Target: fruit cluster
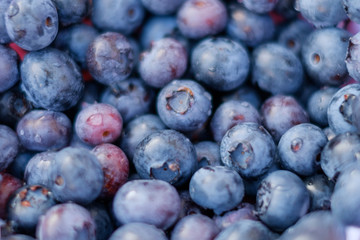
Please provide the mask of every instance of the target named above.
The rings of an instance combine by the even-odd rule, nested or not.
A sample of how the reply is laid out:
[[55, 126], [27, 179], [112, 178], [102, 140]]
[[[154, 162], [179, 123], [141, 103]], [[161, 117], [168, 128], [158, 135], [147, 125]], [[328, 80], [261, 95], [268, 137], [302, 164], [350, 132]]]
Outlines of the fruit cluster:
[[192, 240], [219, 240], [242, 239], [258, 240], [321, 239], [351, 240], [360, 238], [360, 150], [360, 36], [360, 0], [0, 0], [0, 239], [11, 240]]

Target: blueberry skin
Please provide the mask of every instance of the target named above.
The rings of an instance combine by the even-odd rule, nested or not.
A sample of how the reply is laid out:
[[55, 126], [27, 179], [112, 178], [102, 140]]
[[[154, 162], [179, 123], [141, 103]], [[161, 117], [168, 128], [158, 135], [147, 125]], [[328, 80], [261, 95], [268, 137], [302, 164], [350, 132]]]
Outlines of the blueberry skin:
[[161, 89], [157, 96], [156, 107], [159, 116], [166, 126], [172, 129], [186, 132], [193, 131], [202, 127], [203, 124], [207, 121], [211, 114], [212, 110], [212, 96], [198, 83], [192, 80], [173, 80]]
[[194, 144], [194, 145], [197, 156], [198, 168], [199, 168], [207, 166], [215, 166], [222, 165], [220, 154], [220, 149], [218, 144], [214, 142], [210, 141], [201, 141]]
[[165, 37], [171, 35], [177, 31], [177, 28], [176, 17], [172, 15], [168, 16], [153, 16], [148, 19], [144, 24], [141, 31], [140, 36], [140, 42], [143, 49], [148, 49], [150, 48], [152, 43]]
[[293, 224], [304, 215], [306, 214], [310, 205], [310, 195], [303, 182], [298, 176], [291, 172], [286, 170], [279, 170], [271, 173], [263, 179], [258, 189], [256, 200], [256, 208], [258, 215], [262, 222], [266, 224], [271, 229], [275, 231], [283, 231]]
[[180, 220], [175, 226], [171, 233], [171, 240], [196, 240], [200, 239], [205, 240], [212, 240], [216, 237], [220, 230], [212, 219], [205, 215], [199, 214], [195, 214], [184, 217]]
[[50, 188], [51, 186], [51, 177], [50, 179], [51, 171], [52, 167], [53, 169], [54, 164], [54, 160], [56, 155], [56, 151], [45, 151], [36, 154], [30, 159], [25, 168], [24, 175], [24, 181], [25, 181], [27, 185], [41, 185], [47, 187], [45, 188]]
[[33, 110], [29, 112], [19, 121], [16, 129], [21, 145], [25, 148], [29, 150], [36, 151], [57, 150], [62, 148], [68, 145], [69, 143], [72, 132], [72, 124], [70, 120], [64, 113], [60, 112], [41, 110]]
[[259, 46], [252, 52], [252, 64], [253, 68], [252, 73], [252, 83], [258, 85], [263, 90], [272, 93], [273, 95], [278, 94], [289, 94], [294, 93], [299, 90], [303, 82], [303, 68], [300, 60], [292, 51], [277, 43], [267, 43]]
[[323, 132], [322, 129], [315, 125], [308, 123], [303, 123], [298, 125], [294, 126], [285, 132], [282, 136], [277, 146], [278, 152], [280, 158], [280, 162], [283, 168], [291, 171], [299, 175], [304, 176], [309, 176], [315, 174], [320, 167], [320, 156], [321, 152], [328, 141], [326, 136]]
[[144, 223], [139, 222], [136, 222], [132, 223], [128, 223], [123, 225], [114, 231], [108, 240], [138, 240], [142, 239], [153, 240], [166, 240], [168, 239], [165, 234], [161, 229], [159, 229], [152, 225]]
[[187, 52], [184, 46], [178, 41], [172, 38], [163, 38], [156, 41], [152, 42], [151, 48], [141, 53], [138, 71], [142, 79], [149, 85], [156, 88], [160, 88], [163, 87], [172, 80], [180, 78], [185, 72], [187, 67], [188, 59]]
[[281, 236], [278, 240], [294, 240], [298, 239], [311, 240], [325, 239], [332, 240], [346, 240], [346, 229], [336, 217], [329, 211], [316, 211], [308, 214], [303, 217], [293, 226], [287, 229]]
[[79, 65], [83, 69], [87, 68], [86, 62], [86, 58], [87, 50], [92, 41], [99, 35], [98, 31], [93, 27], [86, 24], [76, 24], [66, 28], [60, 30], [54, 42], [55, 47], [68, 53]]
[[1, 151], [0, 158], [0, 172], [4, 170], [12, 163], [19, 152], [20, 148], [20, 143], [18, 137], [13, 129], [5, 125], [0, 125], [0, 153]]
[[357, 23], [360, 23], [360, 4], [358, 1], [350, 0], [342, 0], [343, 6], [345, 11], [347, 15], [350, 19], [351, 20]]
[[319, 85], [339, 85], [343, 83], [348, 74], [345, 61], [350, 35], [350, 33], [343, 29], [332, 27], [329, 28], [317, 29], [310, 33], [303, 44], [301, 53], [302, 57], [302, 62], [306, 71], [313, 81]]
[[228, 19], [226, 7], [222, 1], [216, 0], [189, 0], [184, 2], [180, 7], [177, 12], [177, 24], [180, 31], [185, 37], [193, 39], [199, 39], [210, 35], [214, 35], [220, 33], [225, 27]]
[[6, 91], [12, 87], [18, 82], [19, 78], [19, 72], [18, 63], [17, 65], [18, 58], [16, 52], [10, 48], [6, 47], [7, 46], [0, 45], [0, 69], [1, 73], [0, 78], [0, 91], [1, 93]]
[[295, 8], [296, 0], [280, 0], [282, 1], [278, 1], [274, 9], [274, 12], [285, 18], [287, 20], [293, 19], [297, 17], [298, 15], [298, 13]]
[[6, 44], [10, 42], [11, 42], [11, 40], [7, 32], [5, 22], [5, 15], [8, 8], [11, 2], [11, 0], [5, 0], [0, 2], [0, 44]]
[[246, 8], [253, 12], [261, 14], [269, 12], [274, 9], [279, 0], [270, 0], [272, 1], [266, 0], [255, 1], [249, 0], [244, 0], [243, 3]]
[[243, 43], [247, 46], [254, 47], [260, 44], [268, 41], [272, 39], [275, 34], [275, 24], [269, 14], [257, 14], [253, 12], [248, 10], [239, 4], [230, 4], [229, 7], [230, 14], [229, 21], [226, 28], [226, 32], [230, 37]]
[[104, 174], [101, 166], [95, 155], [89, 151], [78, 148], [68, 147], [57, 152], [50, 170], [50, 188], [56, 200], [60, 202], [72, 201], [81, 204], [89, 204], [98, 197], [101, 192], [104, 182]]
[[76, 105], [79, 100], [82, 96], [84, 87], [84, 83], [79, 68], [72, 58], [67, 54], [59, 50], [52, 48], [47, 48], [42, 50], [28, 53], [21, 64], [20, 70], [22, 79], [21, 84], [21, 88], [25, 93], [28, 100], [32, 102], [35, 107], [42, 108], [54, 111], [62, 111], [67, 110]]
[[219, 215], [233, 208], [240, 204], [244, 196], [244, 184], [242, 179], [236, 171], [224, 166], [207, 166], [201, 168], [195, 172], [191, 178], [189, 185], [189, 192], [192, 200], [197, 204], [206, 209], [210, 209], [214, 211], [214, 213]]
[[133, 158], [133, 162], [137, 171], [141, 178], [150, 179], [158, 179], [163, 180], [177, 186], [185, 184], [191, 177], [197, 168], [197, 161], [195, 149], [193, 145], [188, 138], [187, 138], [182, 134], [174, 130], [160, 130], [150, 134], [141, 141], [137, 146]]
[[113, 223], [107, 210], [107, 206], [106, 205], [101, 203], [96, 202], [86, 206], [86, 208], [89, 212], [95, 223], [96, 240], [108, 240], [111, 234], [113, 233], [114, 229]]
[[245, 122], [236, 125], [228, 130], [221, 141], [220, 147], [221, 161], [227, 166], [237, 171], [242, 177], [247, 178], [255, 177], [259, 176], [267, 171], [273, 162], [275, 157], [276, 147], [274, 142], [271, 136], [264, 127], [256, 123], [249, 122]]
[[307, 103], [307, 111], [311, 120], [315, 123], [322, 127], [327, 126], [328, 126], [328, 116], [327, 109], [328, 111], [328, 106], [333, 96], [339, 89], [334, 87], [324, 87], [322, 88], [317, 90], [311, 94], [310, 98], [308, 98]]
[[304, 179], [304, 183], [310, 194], [311, 200], [310, 208], [309, 210], [311, 211], [322, 210], [330, 210], [331, 204], [331, 198], [335, 184], [334, 182], [328, 179], [326, 175], [322, 174], [315, 174], [312, 176], [310, 176]]
[[250, 103], [243, 101], [230, 100], [221, 104], [216, 110], [211, 120], [210, 125], [214, 140], [219, 143], [220, 143], [223, 137], [228, 130], [238, 124], [246, 122], [253, 122], [259, 124], [261, 123], [260, 115], [257, 109], [254, 108]]
[[36, 240], [32, 237], [27, 235], [19, 234], [15, 234], [5, 237], [5, 239], [3, 240]]
[[328, 121], [329, 127], [333, 130], [335, 134], [338, 134], [348, 132], [357, 132], [356, 121], [356, 113], [358, 110], [353, 108], [360, 97], [360, 84], [350, 84], [340, 89], [334, 94], [329, 103], [327, 109]]
[[152, 106], [153, 101], [155, 98], [155, 94], [153, 89], [148, 87], [141, 79], [137, 78], [129, 78], [122, 81], [114, 86], [105, 88], [100, 97], [100, 102], [112, 105], [118, 110], [122, 117], [124, 123], [128, 123], [136, 117], [144, 114], [149, 113]]
[[8, 168], [8, 172], [15, 177], [19, 179], [24, 179], [25, 168], [30, 160], [35, 154], [34, 152], [30, 151], [22, 150], [24, 151], [19, 151], [19, 152], [13, 161], [9, 166]]
[[259, 109], [261, 105], [262, 101], [262, 99], [258, 90], [252, 86], [242, 85], [231, 92], [227, 92], [222, 98], [222, 102], [227, 102], [225, 101], [231, 100], [244, 101], [250, 103], [255, 109]]
[[135, 118], [127, 124], [122, 132], [120, 143], [121, 148], [132, 161], [137, 145], [143, 140], [143, 139], [152, 133], [167, 128], [158, 116], [154, 114], [146, 114]]
[[314, 29], [312, 25], [305, 21], [300, 19], [297, 19], [291, 22], [280, 31], [278, 38], [278, 42], [289, 49], [297, 55], [300, 55], [302, 46], [306, 38]]
[[90, 5], [90, 1], [88, 0], [52, 0], [55, 5], [57, 9], [60, 24], [64, 26], [67, 26], [72, 24], [79, 23], [86, 17], [89, 12]]
[[90, 74], [99, 82], [106, 85], [112, 85], [120, 82], [127, 78], [131, 74], [133, 67], [133, 52], [131, 44], [125, 36], [119, 33], [113, 32], [106, 32], [96, 37], [93, 42], [89, 46], [87, 51], [86, 60], [87, 64]]
[[358, 33], [351, 37], [350, 38], [348, 47], [347, 52], [345, 63], [350, 76], [354, 78], [355, 80], [360, 81], [360, 62], [359, 64], [360, 58], [360, 33]]
[[271, 231], [263, 224], [261, 222], [252, 220], [244, 219], [237, 222], [221, 231], [217, 237], [216, 236], [215, 240], [223, 240], [240, 239], [263, 240], [271, 240], [273, 239]]
[[179, 7], [183, 4], [184, 0], [141, 0], [142, 3], [145, 8], [150, 12], [156, 15], [169, 15], [175, 13]]
[[145, 13], [144, 8], [140, 0], [93, 0], [92, 3], [93, 4], [92, 8], [91, 19], [94, 26], [104, 32], [109, 31], [118, 32], [126, 35], [130, 35], [142, 23]]
[[334, 191], [331, 198], [331, 207], [333, 215], [342, 222], [345, 226], [351, 225], [356, 226], [360, 226], [360, 220], [357, 210], [360, 206], [360, 199], [358, 194], [354, 194], [359, 187], [360, 179], [360, 168], [358, 163], [349, 165], [340, 175], [336, 182]]
[[45, 214], [46, 215], [41, 216], [37, 228], [36, 235], [37, 239], [42, 240], [95, 240], [95, 224], [88, 210], [81, 206], [77, 204], [73, 203], [65, 203], [61, 204], [58, 204], [49, 209]]
[[12, 226], [18, 231], [23, 231], [27, 233], [34, 233], [40, 216], [44, 214], [50, 208], [56, 204], [55, 200], [50, 191], [46, 188], [42, 186], [38, 185], [27, 185], [17, 190], [17, 191], [13, 197], [9, 202], [8, 215], [8, 219], [12, 221]]
[[17, 86], [13, 88], [12, 88], [0, 95], [0, 122], [9, 126], [15, 129], [18, 122], [24, 115], [30, 111], [33, 107], [31, 103], [26, 97], [24, 93]]
[[245, 48], [239, 43], [228, 38], [220, 37], [218, 38], [207, 38], [203, 40], [196, 46], [194, 48], [191, 55], [191, 67], [195, 77], [199, 81], [207, 85], [211, 88], [221, 91], [226, 91], [233, 90], [245, 82], [249, 72], [250, 64], [249, 56]]
[[117, 220], [121, 223], [124, 224], [135, 222], [147, 223], [153, 225], [158, 228], [165, 230], [172, 226], [177, 220], [181, 209], [180, 198], [178, 193], [174, 187], [165, 181], [159, 180], [133, 180], [127, 182], [119, 189], [114, 198], [113, 203], [113, 211]]
[[359, 162], [360, 158], [358, 153], [360, 150], [360, 136], [355, 133], [347, 132], [338, 134], [331, 140], [326, 144], [322, 151], [321, 156], [321, 167], [324, 172], [330, 180], [331, 179], [336, 180], [339, 174], [350, 164]]
[[261, 107], [260, 112], [262, 119], [263, 124], [273, 137], [275, 142], [278, 142], [283, 134], [292, 127], [301, 123], [305, 123], [309, 122], [309, 118], [307, 113], [304, 109], [293, 96], [279, 95], [274, 95], [264, 101]]
[[58, 14], [54, 2], [50, 0], [30, 0], [13, 0], [10, 4], [5, 14], [5, 23], [8, 35], [12, 41], [22, 48], [29, 51], [34, 51], [42, 49], [50, 45], [55, 38], [58, 32]]
[[315, 27], [320, 28], [334, 26], [343, 20], [347, 18], [346, 14], [344, 10], [342, 0], [323, 0], [319, 1], [303, 0], [298, 0], [296, 4], [296, 10], [300, 12], [304, 18], [314, 25]]

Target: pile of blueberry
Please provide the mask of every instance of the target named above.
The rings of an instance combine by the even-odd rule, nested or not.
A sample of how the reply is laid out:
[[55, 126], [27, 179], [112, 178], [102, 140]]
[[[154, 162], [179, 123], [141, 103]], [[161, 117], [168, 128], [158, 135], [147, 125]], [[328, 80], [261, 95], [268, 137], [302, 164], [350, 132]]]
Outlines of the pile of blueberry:
[[360, 89], [360, 0], [0, 0], [0, 240], [231, 240], [238, 239], [261, 240], [349, 240], [360, 239]]

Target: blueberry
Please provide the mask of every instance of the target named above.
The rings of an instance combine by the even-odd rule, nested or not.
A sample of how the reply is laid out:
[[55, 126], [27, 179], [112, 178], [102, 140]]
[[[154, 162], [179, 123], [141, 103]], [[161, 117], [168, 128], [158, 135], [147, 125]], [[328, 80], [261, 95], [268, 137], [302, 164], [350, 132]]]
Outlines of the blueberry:
[[[302, 60], [305, 70], [314, 82], [320, 85], [339, 85], [343, 83], [348, 75], [348, 73], [345, 62], [346, 54], [350, 36], [350, 33], [343, 29], [333, 27], [327, 28], [317, 29], [308, 35], [302, 46]], [[328, 6], [333, 6], [333, 4], [328, 4]]]
[[167, 240], [167, 238], [164, 232], [160, 229], [159, 229], [152, 225], [144, 223], [139, 222], [129, 223], [123, 225], [114, 231], [108, 240], [133, 240], [137, 239], [158, 240]]
[[165, 129], [165, 126], [158, 116], [153, 114], [146, 114], [135, 118], [126, 125], [122, 133], [120, 141], [120, 145], [122, 149], [131, 160], [133, 159], [134, 153], [137, 146], [142, 140], [150, 134], [156, 131]]
[[150, 112], [152, 106], [155, 98], [155, 93], [153, 89], [148, 87], [141, 79], [137, 78], [128, 78], [111, 87], [108, 87], [103, 90], [100, 97], [100, 102], [112, 105], [118, 110], [122, 117], [125, 124], [132, 120], [136, 117]]
[[0, 44], [6, 44], [10, 42], [11, 42], [11, 40], [7, 32], [5, 22], [5, 15], [8, 8], [11, 2], [11, 0], [5, 0], [0, 2]]
[[350, 0], [342, 0], [343, 6], [345, 11], [347, 15], [350, 19], [351, 20], [357, 23], [360, 23], [360, 4], [358, 1]]
[[90, 6], [90, 1], [88, 0], [52, 0], [55, 5], [57, 9], [60, 24], [64, 26], [67, 26], [72, 24], [79, 23], [88, 15]]
[[248, 10], [239, 4], [231, 4], [229, 7], [230, 14], [229, 21], [226, 27], [226, 31], [229, 36], [236, 40], [243, 42], [245, 45], [253, 47], [270, 40], [274, 37], [275, 33], [275, 24], [269, 14], [257, 14]]
[[94, 154], [84, 149], [68, 147], [56, 153], [54, 161], [51, 165], [50, 174], [50, 189], [53, 193], [56, 200], [62, 202], [72, 201], [81, 204], [87, 204], [92, 202], [100, 195], [104, 182], [104, 174], [101, 165]]
[[145, 15], [144, 8], [140, 0], [93, 0], [92, 2], [93, 6], [92, 7], [91, 20], [95, 27], [103, 31], [110, 31], [119, 32], [123, 34], [128, 35], [135, 31], [136, 28], [139, 27], [142, 22]]
[[214, 239], [217, 240], [223, 240], [240, 239], [263, 240], [269, 240], [273, 239], [271, 231], [263, 224], [261, 222], [252, 220], [245, 219], [237, 222], [220, 232], [218, 236]]
[[155, 226], [158, 228], [165, 230], [172, 226], [177, 221], [181, 208], [179, 195], [175, 188], [167, 182], [160, 180], [132, 180], [124, 184], [117, 192], [113, 201], [113, 209], [116, 219], [123, 224], [138, 222], [150, 224]]
[[294, 93], [299, 90], [303, 82], [303, 68], [300, 60], [292, 51], [277, 43], [267, 43], [259, 46], [252, 52], [252, 83], [258, 85], [262, 90], [267, 91], [273, 94], [289, 94]]
[[300, 55], [302, 46], [307, 36], [313, 31], [313, 27], [307, 22], [303, 20], [297, 19], [296, 19], [283, 28], [279, 34], [278, 38], [278, 42], [289, 49], [295, 53], [295, 54]]
[[260, 112], [262, 117], [264, 126], [270, 133], [273, 137], [275, 142], [278, 142], [283, 134], [292, 127], [301, 123], [305, 123], [309, 122], [308, 114], [304, 109], [293, 96], [279, 95], [274, 95], [263, 102]]
[[265, 13], [269, 12], [274, 9], [277, 3], [282, 1], [276, 0], [260, 0], [256, 1], [250, 0], [243, 0], [243, 3], [245, 7], [251, 11], [262, 14]]
[[239, 43], [228, 38], [220, 37], [222, 38], [206, 38], [197, 45], [194, 48], [191, 55], [191, 67], [196, 79], [214, 89], [222, 91], [226, 91], [233, 90], [241, 85], [245, 82], [249, 72], [250, 64], [249, 57], [246, 49]]
[[304, 123], [292, 127], [283, 134], [279, 142], [277, 147], [281, 165], [283, 166], [283, 168], [294, 172], [299, 175], [306, 176], [314, 175], [320, 168], [320, 155], [323, 149], [328, 141], [326, 136], [320, 128], [315, 125], [308, 123]]
[[207, 166], [201, 168], [195, 172], [190, 181], [189, 186], [189, 192], [192, 200], [197, 204], [204, 208], [213, 210], [215, 214], [220, 214], [224, 212], [232, 209], [236, 207], [242, 200], [244, 196], [244, 186], [243, 181], [239, 174], [236, 171], [224, 166]]
[[124, 80], [131, 74], [133, 67], [133, 52], [131, 44], [125, 36], [119, 33], [113, 32], [105, 32], [105, 33], [98, 35], [90, 44], [87, 51], [86, 60], [88, 69], [91, 75], [99, 82], [106, 85], [112, 85]]
[[163, 180], [177, 186], [185, 184], [190, 178], [197, 168], [197, 162], [195, 148], [188, 138], [187, 138], [182, 134], [174, 130], [160, 130], [150, 134], [141, 141], [137, 146], [133, 158], [133, 162], [140, 177], [147, 179], [158, 179]]
[[348, 132], [358, 132], [357, 125], [356, 115], [359, 110], [353, 108], [356, 104], [360, 97], [360, 84], [350, 84], [338, 90], [332, 97], [328, 105], [327, 109], [328, 121], [329, 127], [333, 130], [335, 134], [338, 134]]
[[25, 115], [19, 122], [16, 129], [21, 145], [25, 148], [29, 150], [36, 151], [57, 150], [62, 148], [68, 145], [70, 140], [72, 128], [72, 124], [70, 120], [64, 113], [60, 112], [41, 110], [32, 110]]
[[228, 16], [226, 8], [223, 2], [219, 0], [189, 0], [184, 2], [181, 6], [177, 12], [177, 24], [180, 31], [184, 36], [190, 38], [194, 39], [198, 39], [210, 35], [214, 35], [219, 33], [225, 28], [227, 21]]
[[185, 217], [180, 220], [175, 226], [171, 233], [171, 240], [196, 240], [200, 239], [205, 240], [211, 240], [215, 238], [220, 231], [220, 230], [212, 219], [204, 215], [200, 214], [194, 214]]
[[12, 87], [18, 82], [19, 78], [19, 71], [17, 62], [18, 58], [17, 55], [15, 51], [5, 46], [1, 45], [0, 46], [0, 69], [1, 73], [0, 78], [0, 92], [4, 92], [11, 88]]
[[304, 182], [310, 194], [311, 198], [310, 211], [323, 210], [330, 210], [331, 204], [331, 197], [333, 193], [334, 185], [335, 185], [333, 181], [329, 180], [324, 174], [315, 174], [313, 175], [308, 177], [304, 179]]
[[19, 151], [19, 152], [13, 162], [9, 165], [8, 170], [8, 172], [14, 176], [15, 177], [20, 179], [24, 179], [25, 168], [30, 160], [34, 155], [35, 153], [31, 151], [22, 150], [24, 151]]
[[218, 144], [214, 142], [210, 141], [201, 141], [195, 144], [194, 143], [195, 150], [197, 155], [198, 167], [199, 168], [207, 166], [215, 166], [222, 165], [221, 160], [220, 153], [220, 149]]
[[257, 177], [266, 172], [274, 161], [275, 153], [276, 149], [275, 144], [271, 136], [265, 128], [257, 123], [245, 122], [236, 125], [228, 130], [222, 139], [220, 147], [221, 161], [227, 166], [237, 171], [242, 177], [247, 178]]
[[271, 229], [275, 231], [283, 231], [292, 225], [299, 219], [307, 213], [310, 203], [310, 195], [303, 182], [299, 177], [290, 171], [283, 170], [279, 170], [271, 173], [263, 179], [259, 187], [256, 198], [256, 208], [259, 218]]
[[225, 102], [229, 100], [245, 101], [246, 102], [250, 103], [255, 109], [259, 109], [262, 101], [259, 90], [251, 86], [246, 85], [242, 85], [231, 92], [227, 92], [222, 98], [221, 102]]
[[50, 177], [51, 171], [54, 165], [54, 160], [56, 153], [55, 151], [44, 151], [46, 152], [41, 152], [36, 154], [30, 159], [25, 168], [24, 175], [24, 179], [28, 186], [29, 185], [40, 185], [44, 186], [48, 188], [51, 186], [51, 181]]
[[21, 86], [26, 95], [27, 99], [33, 103], [36, 107], [54, 111], [62, 111], [67, 110], [76, 105], [83, 93], [84, 85], [82, 77], [79, 68], [72, 58], [67, 54], [59, 50], [52, 48], [48, 48], [41, 50], [28, 53], [21, 64], [20, 70], [21, 72]]
[[88, 210], [81, 206], [77, 204], [73, 203], [64, 203], [62, 204], [58, 204], [49, 209], [42, 217], [41, 215], [37, 228], [36, 237], [40, 240], [81, 240], [95, 240], [95, 224]]
[[5, 125], [0, 125], [0, 152], [1, 150], [0, 159], [0, 172], [5, 170], [15, 159], [15, 158], [19, 152], [20, 147], [20, 143], [17, 134], [9, 127]]
[[13, 195], [16, 191], [18, 189], [23, 186], [23, 184], [21, 180], [17, 178], [16, 178], [10, 174], [1, 172], [3, 173], [0, 173], [0, 219], [4, 219], [7, 217], [7, 213], [8, 203]]
[[5, 238], [4, 240], [36, 240], [30, 236], [22, 234], [14, 234], [6, 237]]
[[324, 87], [322, 88], [317, 90], [311, 94], [310, 98], [308, 98], [307, 103], [307, 111], [311, 120], [320, 126], [327, 126], [328, 124], [328, 116], [327, 109], [328, 111], [328, 106], [333, 96], [338, 90], [338, 88], [330, 87]]
[[99, 34], [97, 30], [93, 27], [85, 24], [77, 24], [67, 27], [69, 28], [64, 28], [60, 30], [54, 42], [55, 47], [64, 51], [68, 53], [79, 65], [83, 69], [87, 69], [86, 62], [86, 58], [87, 50], [89, 46], [92, 42]]
[[184, 46], [178, 41], [172, 38], [163, 38], [156, 41], [152, 42], [150, 49], [141, 53], [140, 57], [139, 68], [139, 73], [142, 79], [149, 85], [156, 88], [160, 88], [164, 86], [171, 81], [179, 78], [183, 76], [187, 67], [187, 52]]
[[157, 97], [156, 106], [158, 114], [162, 121], [170, 128], [180, 131], [189, 132], [201, 128], [203, 124], [207, 121], [212, 111], [212, 96], [198, 83], [192, 80], [173, 80], [161, 89]]
[[102, 191], [100, 196], [104, 198], [109, 198], [113, 197], [118, 189], [127, 181], [129, 173], [129, 163], [127, 158], [124, 152], [118, 147], [112, 144], [107, 143], [103, 143], [96, 146], [92, 151], [92, 152], [97, 158], [102, 168], [104, 175], [104, 183]]
[[346, 237], [345, 228], [337, 218], [329, 211], [315, 211], [317, 212], [312, 212], [306, 215], [302, 218], [293, 226], [287, 229], [281, 236], [278, 240], [293, 240], [297, 239], [316, 240], [320, 239], [337, 240], [343, 240], [347, 239]]
[[91, 145], [97, 145], [101, 143], [109, 143], [113, 142], [120, 137], [123, 125], [123, 121], [121, 116], [117, 109], [111, 105], [103, 103], [94, 103], [87, 106], [79, 111], [75, 120], [74, 130], [80, 139], [84, 142]]
[[331, 140], [326, 144], [322, 151], [321, 156], [321, 167], [324, 172], [329, 179], [335, 180], [342, 171], [350, 164], [359, 162], [360, 158], [359, 151], [360, 153], [360, 135], [355, 133], [347, 132], [338, 134]]
[[110, 236], [114, 230], [112, 219], [111, 219], [105, 204], [104, 204], [96, 202], [86, 206], [86, 207], [89, 212], [95, 223], [96, 240], [108, 240]]
[[347, 18], [346, 14], [343, 8], [342, 0], [319, 0], [315, 1], [309, 0], [298, 0], [295, 7], [302, 15], [302, 16], [316, 27], [318, 28], [325, 27], [334, 26], [343, 20]]
[[34, 51], [42, 49], [50, 45], [55, 38], [58, 32], [58, 14], [54, 2], [51, 0], [39, 0], [35, 1], [21, 0], [12, 0], [5, 14], [5, 23], [8, 35], [9, 35], [10, 39], [22, 48], [29, 51]]
[[13, 197], [9, 202], [8, 215], [8, 219], [12, 222], [12, 226], [18, 231], [23, 231], [31, 234], [34, 233], [40, 216], [44, 214], [50, 208], [56, 204], [51, 192], [46, 188], [42, 186], [38, 185], [27, 185], [19, 189], [18, 189]]
[[156, 15], [168, 15], [173, 13], [177, 11], [177, 10], [185, 0], [141, 0], [142, 3], [147, 10]]
[[351, 37], [350, 36], [349, 44], [347, 49], [347, 53], [345, 63], [346, 61], [346, 66], [350, 76], [354, 78], [355, 80], [360, 81], [360, 62], [359, 64], [360, 56], [360, 33], [358, 33]]

